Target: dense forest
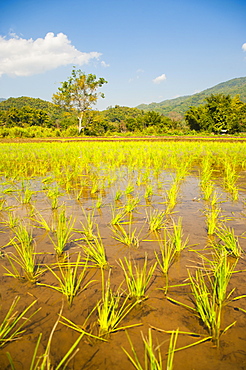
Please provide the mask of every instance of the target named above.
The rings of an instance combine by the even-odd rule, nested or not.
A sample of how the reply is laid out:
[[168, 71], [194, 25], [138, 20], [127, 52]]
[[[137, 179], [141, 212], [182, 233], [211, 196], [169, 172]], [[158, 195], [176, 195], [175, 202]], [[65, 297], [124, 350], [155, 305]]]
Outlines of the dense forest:
[[[176, 105], [171, 104], [175, 101], [170, 101], [169, 110], [166, 114], [160, 111], [152, 109], [146, 110], [139, 107], [131, 108], [117, 105], [113, 107], [109, 107], [102, 112], [89, 107], [84, 110], [81, 129], [78, 133], [78, 109], [70, 105], [65, 106], [60, 104], [59, 100], [64, 92], [55, 95], [56, 101], [52, 103], [39, 99], [27, 97], [11, 98], [0, 102], [0, 137], [40, 137], [88, 135], [93, 136], [118, 135], [173, 135], [194, 134], [198, 132], [217, 134], [223, 133], [236, 134], [246, 131], [246, 78], [241, 78], [228, 81], [213, 88], [185, 99], [184, 97], [175, 99]], [[232, 94], [218, 93], [218, 91], [231, 91]], [[216, 93], [207, 94], [208, 90]], [[177, 109], [177, 101], [181, 108]], [[233, 94], [238, 92], [243, 94]]]

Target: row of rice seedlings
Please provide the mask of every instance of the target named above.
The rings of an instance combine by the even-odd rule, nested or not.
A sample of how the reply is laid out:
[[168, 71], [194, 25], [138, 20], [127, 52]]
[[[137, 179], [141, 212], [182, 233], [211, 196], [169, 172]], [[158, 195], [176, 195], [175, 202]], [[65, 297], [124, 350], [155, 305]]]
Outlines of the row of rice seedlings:
[[137, 301], [129, 301], [129, 295], [125, 295], [120, 286], [116, 289], [112, 291], [110, 279], [111, 269], [109, 272], [107, 280], [105, 281], [104, 273], [102, 269], [102, 296], [101, 298], [90, 312], [83, 325], [79, 324], [76, 324], [70, 320], [62, 316], [62, 320], [61, 323], [69, 327], [78, 332], [83, 333], [86, 331], [84, 329], [88, 320], [92, 315], [95, 311], [97, 314], [97, 320], [98, 334], [86, 333], [90, 336], [98, 339], [98, 336], [104, 340], [107, 340], [108, 336], [112, 333], [129, 328], [141, 325], [141, 323], [132, 324], [123, 326], [120, 326], [122, 322], [130, 312], [138, 303]]
[[134, 261], [133, 262], [124, 257], [124, 262], [119, 258], [119, 263], [124, 273], [125, 281], [127, 286], [128, 292], [130, 298], [134, 298], [137, 302], [141, 302], [142, 300], [147, 299], [146, 292], [150, 284], [151, 279], [157, 266], [157, 261], [151, 266], [147, 269], [148, 265], [148, 261], [147, 254], [145, 255], [144, 263], [142, 267]]
[[[123, 347], [122, 348], [125, 353], [133, 365], [135, 369], [140, 370], [160, 370], [164, 369], [163, 364], [162, 356], [161, 354], [160, 345], [158, 344], [154, 346], [152, 336], [151, 327], [148, 331], [148, 336], [145, 337], [141, 331], [142, 340], [144, 344], [144, 356], [139, 357], [137, 354], [133, 344], [128, 333], [126, 332], [127, 337], [130, 344], [132, 355]], [[179, 330], [177, 329], [176, 331], [172, 331], [171, 338], [170, 337], [169, 347], [167, 355], [166, 366], [165, 368], [168, 370], [172, 370], [174, 367], [174, 356], [178, 335]], [[141, 363], [144, 362], [144, 364]]]
[[20, 313], [16, 310], [17, 305], [19, 301], [20, 297], [17, 296], [13, 301], [4, 318], [0, 325], [0, 347], [2, 347], [6, 344], [15, 340], [20, 339], [25, 330], [24, 328], [27, 322], [29, 323], [31, 319], [40, 309], [37, 310], [30, 314], [28, 311], [36, 304], [37, 300], [34, 301]]

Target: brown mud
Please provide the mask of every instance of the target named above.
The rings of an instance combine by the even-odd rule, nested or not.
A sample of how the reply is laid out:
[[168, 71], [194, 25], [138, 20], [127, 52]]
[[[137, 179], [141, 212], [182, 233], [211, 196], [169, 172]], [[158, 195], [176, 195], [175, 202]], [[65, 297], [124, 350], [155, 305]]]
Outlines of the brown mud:
[[[0, 261], [0, 278], [1, 300], [0, 321], [1, 323], [14, 298], [19, 295], [18, 312], [22, 311], [27, 305], [36, 300], [35, 309], [42, 308], [25, 326], [26, 331], [21, 338], [0, 348], [0, 370], [11, 369], [5, 352], [10, 353], [17, 370], [29, 370], [32, 355], [39, 335], [43, 333], [39, 353], [43, 353], [50, 334], [62, 307], [62, 315], [82, 327], [86, 318], [101, 297], [101, 270], [92, 266], [88, 271], [86, 281], [95, 280], [88, 288], [75, 297], [70, 308], [62, 294], [52, 289], [5, 276], [4, 266], [10, 268], [5, 254], [14, 250], [11, 244], [3, 249], [3, 255]], [[199, 334], [202, 336], [178, 335], [177, 348], [196, 342], [208, 333], [201, 321], [190, 311], [168, 300], [164, 293], [165, 279], [157, 267], [147, 294], [148, 298], [133, 309], [120, 326], [140, 324], [140, 326], [128, 329], [128, 334], [143, 365], [144, 351], [141, 332], [147, 335], [150, 326], [161, 330], [152, 329], [153, 342], [160, 345], [164, 368], [170, 337], [164, 330], [177, 330]], [[174, 369], [201, 370], [239, 370], [246, 369], [246, 314], [237, 308], [246, 309], [246, 298], [225, 305], [221, 329], [236, 321], [235, 325], [222, 335], [218, 348], [210, 341], [174, 353]], [[143, 190], [140, 186], [137, 192], [141, 199], [133, 213], [133, 225], [141, 234], [140, 248], [128, 248], [114, 239], [110, 225], [114, 190], [110, 189], [104, 192], [102, 207], [94, 212], [94, 220], [98, 225], [111, 270], [111, 281], [112, 289], [117, 288], [124, 279], [122, 271], [117, 262], [118, 258], [131, 257], [141, 263], [147, 252], [149, 264], [155, 263], [155, 252], [159, 247], [154, 233], [149, 233], [145, 209], [154, 209], [165, 210], [165, 202], [163, 190], [154, 189], [154, 194], [147, 202], [143, 197]], [[206, 205], [200, 190], [198, 173], [194, 170], [182, 183], [178, 198], [178, 202], [171, 216], [167, 216], [167, 227], [181, 215], [183, 222], [184, 238], [189, 237], [188, 247], [176, 258], [169, 271], [169, 285], [175, 285], [187, 281], [187, 267], [192, 271], [202, 261], [195, 250], [205, 253], [209, 243], [204, 212]], [[78, 345], [79, 351], [67, 367], [76, 370], [83, 369], [97, 370], [134, 369], [122, 348], [132, 354], [125, 330], [110, 334], [105, 342], [84, 336]], [[246, 179], [243, 175], [240, 179], [240, 188], [239, 201], [233, 201], [217, 182], [216, 190], [221, 196], [220, 201], [221, 213], [240, 238], [240, 246], [246, 251], [246, 241], [244, 236], [246, 220], [245, 199], [246, 193], [243, 187]], [[84, 195], [79, 201], [71, 194], [65, 194], [59, 197], [59, 205], [66, 204], [67, 213], [76, 219], [74, 229], [81, 230], [81, 221], [86, 222], [82, 208], [88, 212], [92, 211], [96, 198]], [[54, 365], [58, 362], [79, 336], [77, 332], [59, 323], [52, 339], [50, 355]], [[47, 232], [40, 228], [34, 226], [33, 231], [39, 262], [50, 265], [56, 261], [53, 245]], [[33, 196], [31, 202], [50, 224], [55, 217], [57, 210], [51, 211], [50, 201], [42, 191], [37, 191]], [[31, 216], [33, 226], [38, 224], [33, 220], [31, 205], [20, 205], [13, 193], [5, 196], [8, 206], [14, 209], [15, 214], [29, 222]], [[246, 294], [246, 272], [233, 273], [228, 290], [235, 288], [234, 296]], [[191, 293], [188, 286], [169, 288], [167, 295], [192, 307]], [[0, 215], [1, 219], [0, 230], [1, 246], [7, 245], [14, 234], [4, 222], [7, 218], [8, 212], [3, 210]], [[75, 232], [71, 241], [66, 247], [74, 259], [84, 241], [72, 241], [81, 237], [81, 233]], [[83, 328], [96, 334], [98, 330], [96, 310]], [[40, 283], [57, 284], [55, 277], [47, 270], [39, 279]], [[245, 256], [238, 261], [236, 270], [246, 270]], [[164, 176], [164, 187], [169, 188], [171, 178], [167, 172]], [[128, 198], [124, 195], [117, 203], [117, 207], [122, 208]], [[41, 188], [40, 180], [32, 180], [32, 186], [37, 189]]]

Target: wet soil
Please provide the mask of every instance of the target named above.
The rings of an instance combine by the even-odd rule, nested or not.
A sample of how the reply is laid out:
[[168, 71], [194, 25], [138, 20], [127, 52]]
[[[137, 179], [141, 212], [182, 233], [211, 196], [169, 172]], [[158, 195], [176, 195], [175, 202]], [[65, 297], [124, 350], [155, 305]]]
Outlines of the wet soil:
[[[52, 210], [50, 200], [42, 189], [42, 179], [32, 179], [31, 186], [35, 191], [30, 204], [21, 205], [15, 192], [3, 195], [9, 208], [1, 211], [0, 237], [3, 254], [0, 263], [0, 278], [1, 300], [0, 321], [1, 323], [15, 297], [20, 296], [17, 309], [20, 312], [32, 302], [37, 300], [32, 312], [36, 309], [41, 308], [25, 326], [25, 331], [19, 339], [9, 343], [0, 348], [0, 368], [4, 370], [11, 369], [5, 352], [10, 352], [16, 370], [29, 369], [33, 352], [40, 333], [43, 333], [38, 355], [44, 352], [48, 339], [62, 307], [62, 315], [73, 322], [94, 333], [98, 333], [97, 313], [94, 309], [102, 294], [101, 270], [92, 266], [88, 271], [85, 281], [95, 281], [74, 298], [73, 304], [69, 307], [65, 297], [56, 290], [6, 276], [4, 267], [11, 268], [5, 254], [15, 252], [12, 244], [7, 245], [14, 234], [6, 223], [10, 209], [26, 223], [32, 223], [38, 262], [52, 266], [57, 260], [51, 240], [55, 235], [39, 227], [32, 206], [41, 213], [49, 225], [55, 224], [58, 210]], [[202, 262], [196, 251], [205, 254], [209, 252], [210, 239], [207, 234], [205, 211], [207, 204], [202, 198], [198, 173], [194, 168], [181, 184], [177, 203], [172, 214], [166, 216], [166, 227], [171, 227], [172, 221], [182, 217], [184, 238], [189, 237], [188, 245], [174, 261], [169, 270], [169, 286], [168, 295], [164, 295], [165, 279], [160, 270], [156, 269], [147, 293], [147, 299], [135, 307], [122, 322], [120, 326], [136, 324], [141, 325], [127, 330], [142, 365], [144, 360], [144, 349], [141, 334], [147, 335], [152, 326], [153, 343], [160, 346], [164, 365], [166, 360], [170, 336], [166, 331], [175, 330], [199, 334], [197, 336], [178, 334], [177, 349], [209, 336], [206, 328], [194, 313], [168, 299], [168, 296], [176, 300], [194, 307], [189, 286], [171, 287], [187, 281], [187, 268], [193, 271]], [[124, 280], [124, 275], [117, 261], [125, 256], [142, 263], [147, 252], [149, 265], [155, 262], [155, 251], [159, 251], [159, 244], [155, 233], [149, 233], [146, 212], [155, 209], [166, 211], [165, 190], [171, 187], [172, 175], [165, 171], [159, 181], [161, 187], [155, 183], [153, 194], [148, 200], [144, 199], [145, 186], [134, 185], [134, 190], [130, 196], [123, 195], [119, 201], [114, 201], [115, 190], [121, 186], [124, 190], [129, 179], [105, 190], [102, 199], [103, 203], [101, 208], [95, 210], [93, 218], [99, 229], [111, 270], [111, 286], [114, 291]], [[174, 353], [174, 369], [201, 370], [239, 370], [246, 369], [246, 314], [237, 308], [246, 309], [246, 297], [237, 301], [231, 302], [224, 307], [221, 328], [225, 328], [232, 323], [236, 322], [228, 331], [221, 336], [219, 348], [209, 341]], [[122, 348], [124, 348], [132, 355], [129, 342], [125, 331], [121, 330], [109, 335], [106, 342], [84, 336], [78, 345], [79, 351], [69, 364], [68, 368], [74, 369], [109, 370], [134, 368]], [[67, 215], [75, 218], [74, 233], [66, 248], [75, 261], [78, 252], [82, 252], [83, 240], [75, 241], [83, 236], [81, 222], [85, 223], [85, 215], [94, 210], [97, 197], [85, 192], [78, 201], [75, 194], [62, 191], [63, 195], [59, 196], [59, 207], [65, 204]], [[245, 174], [241, 174], [239, 200], [234, 202], [220, 185], [221, 181], [215, 180], [216, 190], [220, 196], [221, 213], [227, 225], [234, 228], [235, 234], [239, 236], [241, 248], [246, 251], [246, 241], [244, 236], [246, 220], [245, 199]], [[128, 198], [139, 196], [141, 200], [132, 213], [133, 226], [140, 234], [140, 244], [138, 248], [130, 248], [115, 240], [110, 223], [112, 216], [112, 204], [118, 209], [122, 209]], [[79, 336], [79, 333], [59, 323], [52, 338], [50, 356], [53, 364], [57, 364]], [[229, 290], [236, 288], [233, 297], [246, 294], [246, 271], [233, 274], [229, 286]], [[48, 269], [39, 279], [39, 283], [57, 285], [57, 281]], [[245, 256], [238, 261], [236, 271], [246, 270]], [[86, 316], [93, 311], [89, 319], [85, 325]], [[110, 271], [105, 270], [106, 277]]]

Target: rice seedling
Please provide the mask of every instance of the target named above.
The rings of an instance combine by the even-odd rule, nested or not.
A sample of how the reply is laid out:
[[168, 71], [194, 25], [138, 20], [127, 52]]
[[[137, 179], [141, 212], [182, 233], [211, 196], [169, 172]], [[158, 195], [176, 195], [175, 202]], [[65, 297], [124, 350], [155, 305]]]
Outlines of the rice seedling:
[[51, 231], [52, 227], [50, 226], [49, 225], [45, 219], [40, 212], [36, 209], [35, 208], [34, 215], [36, 217], [32, 217], [29, 219], [37, 223], [40, 226], [35, 226], [41, 228], [42, 228], [47, 231]]
[[[142, 338], [144, 345], [144, 356], [139, 357], [137, 354], [132, 342], [127, 332], [126, 333], [131, 348], [132, 354], [131, 356], [122, 346], [123, 350], [133, 365], [137, 370], [160, 370], [164, 369], [164, 367], [160, 347], [158, 344], [154, 346], [152, 337], [152, 333], [151, 328], [149, 328], [147, 337], [144, 336], [142, 332], [141, 333]], [[172, 370], [174, 367], [174, 355], [179, 331], [178, 329], [171, 332], [171, 335], [167, 355], [167, 359], [165, 368], [168, 370]], [[144, 358], [144, 367], [141, 363]]]
[[132, 183], [128, 183], [125, 190], [125, 194], [128, 195], [132, 194], [134, 191], [134, 185]]
[[222, 227], [224, 228], [219, 228], [215, 233], [220, 240], [220, 242], [218, 245], [219, 248], [221, 248], [226, 251], [227, 254], [236, 258], [240, 258], [243, 252], [238, 240], [238, 237], [235, 236], [234, 229], [226, 226]]
[[[11, 252], [6, 255], [12, 269], [12, 271], [4, 265], [4, 269], [7, 271], [6, 276], [10, 276], [16, 278], [24, 278], [31, 282], [31, 283], [35, 283], [40, 275], [44, 272], [37, 264], [36, 261], [36, 256], [34, 244], [32, 236], [32, 232], [28, 230], [26, 226], [21, 223], [14, 229], [15, 237], [9, 242], [14, 248], [17, 253], [17, 255]], [[16, 268], [15, 263], [21, 268], [21, 272]]]
[[124, 256], [124, 262], [119, 258], [119, 263], [124, 273], [126, 283], [128, 289], [129, 297], [136, 299], [137, 302], [141, 302], [142, 300], [147, 298], [146, 293], [150, 283], [150, 281], [154, 273], [157, 263], [156, 261], [147, 271], [147, 266], [148, 262], [147, 257], [147, 253], [145, 256], [144, 263], [142, 267], [135, 262], [133, 263]]
[[215, 206], [219, 203], [220, 197], [217, 193], [216, 191], [213, 191], [210, 201], [211, 208], [212, 207], [217, 207]]
[[160, 252], [160, 256], [155, 250], [155, 256], [159, 267], [162, 273], [164, 274], [165, 278], [165, 286], [164, 290], [166, 295], [168, 288], [168, 272], [170, 267], [174, 261], [176, 254], [176, 249], [167, 231], [164, 228], [163, 233], [163, 239], [161, 240], [159, 239]]
[[224, 186], [226, 190], [230, 193], [231, 193], [233, 200], [237, 200], [238, 198], [238, 189], [236, 185], [236, 182], [238, 178], [234, 164], [231, 163], [227, 160], [225, 160], [224, 165]]
[[167, 361], [166, 368], [168, 370], [172, 370], [174, 367], [174, 363], [173, 365], [174, 360], [174, 356], [177, 340], [179, 332], [179, 329], [171, 331], [171, 334], [168, 351], [167, 357]]
[[[131, 348], [132, 354], [131, 356], [127, 351], [126, 351], [124, 347], [122, 347], [123, 350], [134, 367], [138, 370], [162, 370], [163, 368], [163, 362], [161, 353], [160, 348], [160, 346], [158, 345], [154, 347], [152, 336], [152, 332], [150, 328], [148, 331], [148, 337], [145, 337], [141, 331], [141, 334], [144, 345], [144, 356], [139, 357], [137, 354], [133, 344], [127, 332], [126, 333]], [[140, 360], [144, 360], [144, 365], [142, 365]], [[169, 369], [173, 369], [171, 368], [166, 368]]]
[[137, 234], [137, 228], [136, 228], [132, 230], [132, 225], [130, 222], [129, 225], [128, 232], [125, 230], [123, 226], [119, 225], [115, 226], [117, 227], [112, 228], [113, 234], [114, 232], [113, 238], [118, 241], [127, 246], [130, 247], [138, 248], [140, 243], [140, 239], [139, 238], [141, 231]]
[[127, 325], [120, 327], [119, 325], [123, 320], [136, 305], [138, 301], [132, 302], [128, 302], [129, 296], [122, 298], [123, 294], [118, 287], [117, 292], [113, 292], [110, 286], [110, 272], [108, 278], [105, 285], [104, 280], [104, 275], [102, 271], [102, 298], [98, 302], [96, 306], [97, 311], [98, 315], [99, 335], [100, 336], [104, 337], [114, 332], [136, 326], [140, 325], [142, 324], [135, 324]]
[[[82, 283], [85, 278], [87, 272], [88, 266], [88, 260], [81, 262], [81, 257], [79, 253], [76, 262], [71, 262], [69, 255], [67, 253], [65, 262], [57, 261], [57, 266], [59, 270], [59, 274], [54, 271], [50, 266], [46, 265], [47, 270], [49, 270], [57, 280], [59, 284], [59, 286], [52, 285], [43, 283], [37, 283], [38, 285], [47, 287], [55, 290], [65, 295], [70, 306], [72, 305], [74, 297], [84, 290], [93, 282], [92, 280], [86, 283], [82, 287]], [[79, 267], [83, 266], [82, 271], [79, 272]]]
[[58, 215], [58, 221], [55, 233], [56, 240], [54, 241], [51, 237], [51, 240], [54, 246], [55, 251], [59, 257], [62, 255], [66, 246], [70, 240], [70, 239], [72, 235], [73, 227], [75, 220], [73, 220], [71, 215], [69, 219], [67, 219], [65, 210], [63, 209]]
[[94, 211], [86, 213], [83, 208], [83, 212], [85, 217], [85, 223], [81, 222], [82, 228], [82, 232], [85, 236], [88, 240], [89, 239], [93, 240], [95, 235], [94, 234], [95, 225], [94, 218]]
[[58, 200], [59, 196], [63, 195], [62, 194], [59, 190], [59, 188], [56, 184], [56, 186], [49, 188], [47, 195], [49, 199], [50, 197], [52, 204], [51, 202], [51, 206], [53, 210], [58, 208]]
[[179, 188], [180, 188], [179, 182], [175, 181], [174, 181], [171, 187], [166, 193], [167, 200], [167, 204], [166, 213], [170, 213], [173, 209], [175, 206], [177, 202], [177, 197], [179, 192]]
[[[50, 354], [51, 352], [51, 344], [54, 333], [61, 317], [59, 317], [52, 329], [50, 334], [48, 340], [44, 353], [42, 355], [38, 355], [38, 352], [42, 337], [42, 332], [39, 336], [32, 356], [30, 365], [29, 370], [53, 370], [66, 369], [69, 363], [74, 357], [79, 350], [80, 349], [75, 349], [83, 337], [85, 333], [81, 333], [80, 335], [64, 356], [62, 358], [59, 363], [53, 366]], [[13, 360], [9, 352], [7, 352], [7, 356], [12, 370], [16, 370]], [[59, 316], [62, 314], [60, 312]]]
[[21, 191], [20, 196], [20, 203], [23, 204], [29, 204], [31, 200], [32, 196], [32, 195], [36, 192], [32, 191], [31, 190], [27, 185], [27, 188], [26, 186], [23, 194]]
[[146, 215], [149, 226], [149, 230], [152, 231], [158, 231], [164, 227], [166, 214], [165, 213], [165, 212], [155, 209], [148, 214], [146, 210]]
[[114, 200], [117, 201], [119, 201], [121, 198], [123, 194], [121, 190], [117, 190], [114, 196]]
[[[194, 278], [191, 274], [189, 270], [188, 271], [189, 278], [191, 289], [193, 296], [193, 300], [195, 308], [189, 306], [181, 303], [169, 297], [167, 298], [170, 300], [181, 305], [195, 313], [202, 321], [209, 333], [209, 338], [211, 338], [215, 345], [219, 347], [220, 336], [228, 330], [232, 326], [236, 323], [234, 322], [229, 325], [224, 329], [221, 329], [222, 314], [222, 302], [224, 302], [225, 294], [225, 289], [227, 286], [227, 279], [225, 274], [217, 280], [210, 277], [210, 273], [207, 269], [205, 272], [200, 269], [197, 269]], [[230, 296], [230, 292], [228, 296]]]
[[177, 253], [179, 253], [188, 246], [188, 236], [184, 241], [183, 239], [184, 233], [183, 235], [182, 218], [180, 217], [179, 216], [177, 224], [176, 224], [173, 219], [173, 226], [171, 238], [171, 242], [172, 242], [175, 248]]
[[97, 198], [96, 205], [97, 210], [98, 209], [102, 208], [103, 204], [103, 201], [102, 196], [100, 196]]
[[207, 183], [202, 186], [203, 194], [203, 199], [206, 201], [208, 201], [210, 198], [214, 190], [214, 183], [213, 185], [212, 181], [208, 181]]
[[144, 195], [145, 200], [146, 199], [150, 199], [153, 194], [153, 189], [152, 185], [147, 185]]
[[107, 268], [108, 264], [104, 246], [98, 228], [97, 235], [98, 236], [94, 235], [93, 239], [89, 239], [85, 236], [86, 245], [82, 245], [83, 250], [87, 257], [90, 262], [101, 268]]
[[19, 301], [20, 297], [15, 297], [8, 311], [0, 325], [0, 347], [2, 347], [6, 344], [10, 342], [14, 341], [20, 338], [25, 331], [24, 327], [26, 323], [29, 323], [31, 318], [41, 309], [38, 309], [31, 314], [28, 314], [28, 311], [36, 304], [37, 300], [34, 301], [20, 313], [16, 310], [17, 305]]
[[214, 261], [211, 261], [212, 275], [211, 279], [212, 279], [211, 283], [210, 283], [213, 288], [215, 292], [217, 303], [221, 308], [225, 303], [229, 301], [230, 296], [231, 296], [235, 289], [232, 289], [228, 294], [228, 285], [230, 281], [233, 272], [236, 265], [236, 263], [231, 263], [228, 259], [227, 254], [222, 252], [217, 257]]
[[19, 223], [20, 221], [18, 217], [16, 216], [14, 212], [10, 211], [8, 213], [8, 217], [5, 223], [7, 224], [10, 229], [14, 229]]
[[213, 235], [218, 227], [219, 225], [219, 218], [221, 210], [221, 209], [216, 207], [207, 208], [207, 209], [205, 213], [206, 217], [207, 231], [208, 235]]
[[117, 212], [115, 208], [112, 207], [111, 210], [112, 208], [112, 218], [110, 223], [112, 224], [110, 225], [118, 225], [122, 223], [126, 214], [126, 212], [125, 211], [121, 211]]
[[131, 213], [133, 212], [140, 201], [140, 198], [138, 197], [134, 197], [136, 198], [130, 198], [128, 199], [126, 205], [125, 203], [124, 209], [126, 213]]

